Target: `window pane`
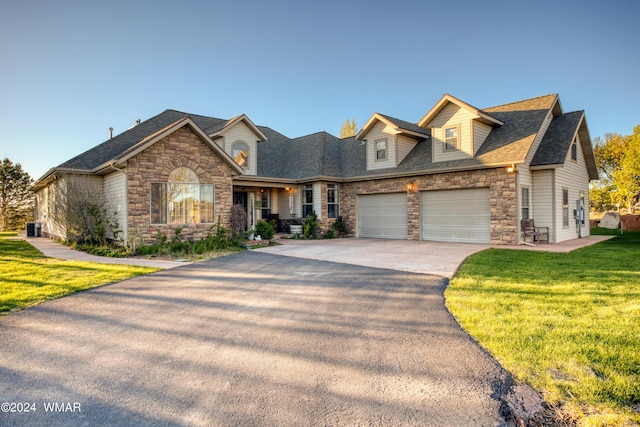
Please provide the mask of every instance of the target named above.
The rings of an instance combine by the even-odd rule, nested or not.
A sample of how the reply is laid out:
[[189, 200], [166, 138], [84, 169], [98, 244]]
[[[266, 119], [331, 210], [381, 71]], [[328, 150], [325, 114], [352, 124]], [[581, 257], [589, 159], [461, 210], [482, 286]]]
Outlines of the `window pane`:
[[214, 189], [212, 185], [200, 185], [200, 223], [214, 223]]
[[169, 182], [182, 183], [200, 183], [197, 174], [191, 169], [187, 167], [177, 167], [169, 176]]
[[248, 167], [249, 149], [248, 145], [242, 141], [238, 141], [233, 143], [232, 150], [232, 156], [238, 165], [244, 167]]
[[167, 189], [166, 184], [162, 183], [152, 183], [151, 186], [151, 224], [167, 224]]
[[169, 195], [168, 194], [169, 215], [169, 224], [190, 224], [199, 222], [199, 185], [195, 184], [184, 184], [168, 183]]

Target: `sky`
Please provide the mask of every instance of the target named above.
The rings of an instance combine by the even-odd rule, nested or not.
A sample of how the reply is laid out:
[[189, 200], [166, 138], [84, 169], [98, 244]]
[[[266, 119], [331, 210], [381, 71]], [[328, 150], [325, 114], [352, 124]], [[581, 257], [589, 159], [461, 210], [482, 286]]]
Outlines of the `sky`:
[[291, 138], [322, 131], [338, 136], [342, 122], [352, 117], [361, 128], [375, 112], [416, 123], [446, 92], [480, 109], [557, 92], [564, 111], [584, 110], [592, 139], [607, 133], [630, 134], [640, 122], [640, 4], [637, 0], [577, 1], [572, 0], [396, 1], [303, 0], [179, 1], [0, 0], [0, 151], [0, 155], [20, 164], [36, 180], [46, 171], [108, 139], [110, 126], [117, 134], [168, 109], [226, 119], [245, 113], [257, 125], [267, 126]]

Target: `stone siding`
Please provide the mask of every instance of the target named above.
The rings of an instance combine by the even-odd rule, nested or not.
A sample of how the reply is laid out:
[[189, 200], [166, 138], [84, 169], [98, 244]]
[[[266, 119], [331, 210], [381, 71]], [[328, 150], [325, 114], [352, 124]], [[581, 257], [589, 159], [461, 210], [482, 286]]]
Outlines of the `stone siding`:
[[214, 222], [220, 217], [222, 226], [228, 227], [232, 202], [232, 168], [201, 140], [189, 127], [185, 126], [159, 141], [130, 159], [127, 164], [129, 205], [128, 210], [128, 225], [129, 239], [135, 239], [139, 243], [149, 244], [154, 243], [159, 232], [166, 234], [170, 240], [176, 228], [182, 228], [181, 238], [197, 240], [205, 237], [213, 224], [150, 224], [150, 190], [152, 182], [167, 182], [170, 173], [178, 167], [185, 166], [194, 170], [197, 174], [201, 184], [214, 184]]
[[[518, 236], [517, 223], [516, 174], [508, 174], [504, 168], [490, 169], [445, 173], [412, 177], [383, 179], [346, 183], [341, 184], [340, 199], [340, 212], [348, 226], [354, 233], [357, 229], [357, 195], [400, 192], [407, 192], [408, 204], [408, 240], [421, 240], [420, 191], [484, 188], [490, 188], [490, 207], [491, 221], [490, 228], [491, 244], [516, 244]], [[408, 183], [414, 186], [412, 191], [407, 190]]]

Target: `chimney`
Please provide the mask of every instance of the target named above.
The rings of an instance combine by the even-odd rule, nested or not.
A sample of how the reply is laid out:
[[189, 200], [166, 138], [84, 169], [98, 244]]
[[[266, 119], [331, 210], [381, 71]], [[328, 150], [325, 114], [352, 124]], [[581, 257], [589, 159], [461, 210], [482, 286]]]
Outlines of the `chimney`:
[[110, 127], [109, 130], [109, 139], [112, 139], [113, 137], [113, 132], [114, 128], [112, 127]]

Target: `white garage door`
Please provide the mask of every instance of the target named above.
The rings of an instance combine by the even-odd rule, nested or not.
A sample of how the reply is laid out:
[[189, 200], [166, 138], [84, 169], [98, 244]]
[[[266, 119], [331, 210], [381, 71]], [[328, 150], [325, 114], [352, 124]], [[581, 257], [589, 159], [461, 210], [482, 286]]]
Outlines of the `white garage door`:
[[358, 196], [358, 237], [380, 238], [399, 239], [407, 239], [407, 198], [406, 193], [393, 193], [391, 194], [386, 194], [366, 195]]
[[423, 192], [421, 200], [422, 224], [422, 240], [480, 243], [490, 243], [490, 195], [488, 187], [480, 189], [469, 189]]

